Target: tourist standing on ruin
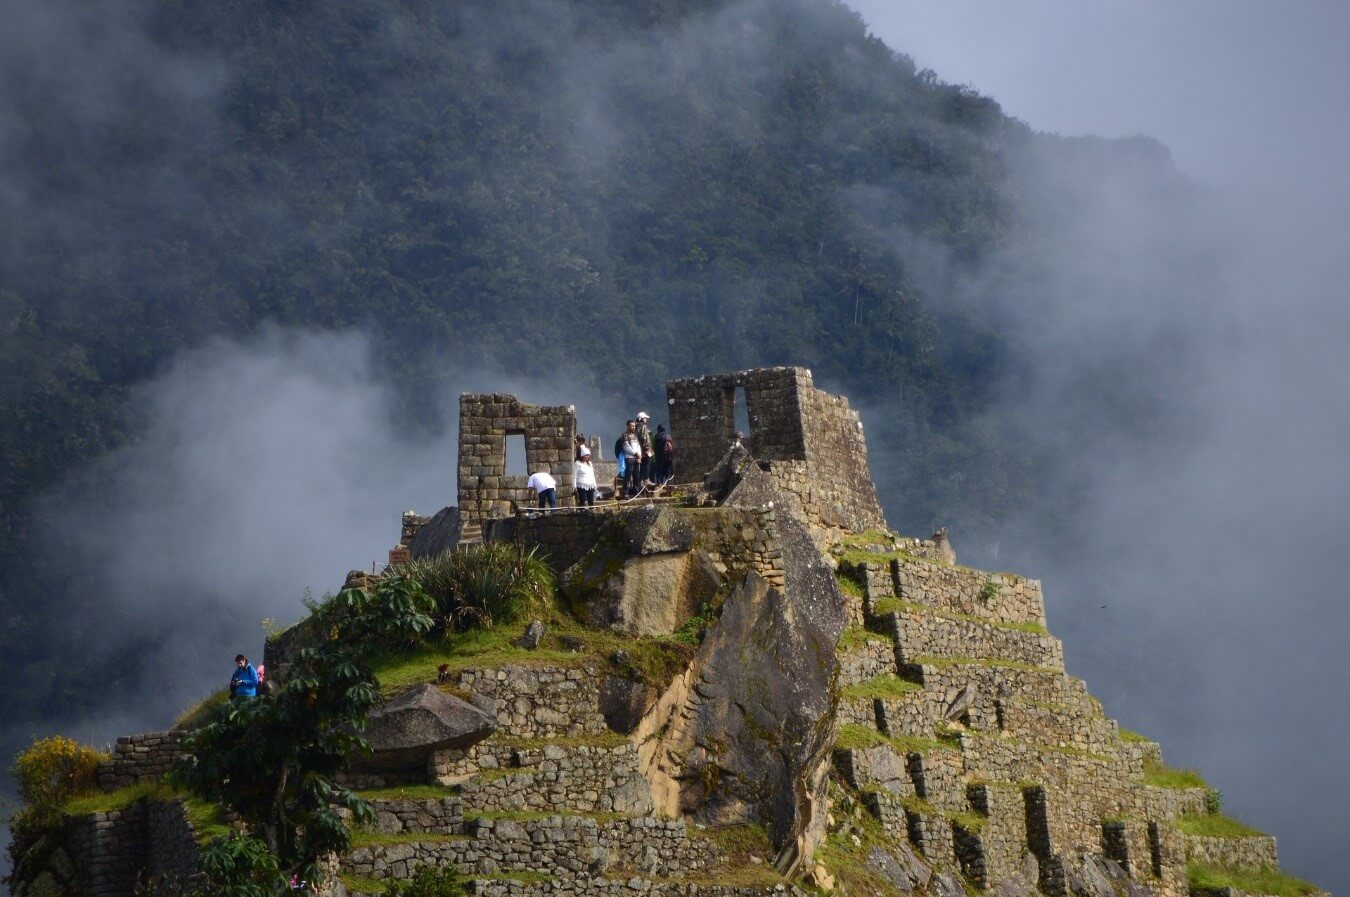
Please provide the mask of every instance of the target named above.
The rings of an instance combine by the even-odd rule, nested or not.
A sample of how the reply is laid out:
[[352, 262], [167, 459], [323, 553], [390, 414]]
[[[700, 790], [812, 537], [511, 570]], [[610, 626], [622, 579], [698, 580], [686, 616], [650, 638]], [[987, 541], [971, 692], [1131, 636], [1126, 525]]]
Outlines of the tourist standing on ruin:
[[540, 470], [530, 476], [527, 482], [528, 487], [536, 491], [538, 498], [538, 508], [556, 509], [557, 505], [556, 492], [556, 479], [546, 470]]
[[642, 457], [642, 446], [637, 434], [637, 424], [636, 420], [631, 419], [626, 422], [626, 429], [621, 439], [623, 462], [621, 467], [624, 471], [625, 489], [625, 494], [629, 497], [635, 496], [641, 487]]
[[641, 464], [640, 479], [641, 483], [647, 486], [653, 485], [652, 476], [653, 444], [648, 422], [650, 417], [646, 411], [640, 411], [636, 418], [636, 431], [641, 449]]
[[673, 440], [663, 424], [657, 426], [653, 448], [655, 473], [654, 478], [657, 483], [664, 485], [673, 478]]
[[582, 434], [577, 434], [574, 441], [575, 442], [574, 461], [578, 461], [582, 460], [583, 456], [590, 457], [590, 449], [586, 443], [586, 437]]
[[230, 681], [230, 697], [234, 699], [246, 697], [256, 697], [259, 680], [258, 674], [245, 655], [240, 654], [235, 657], [236, 669]]
[[579, 449], [578, 459], [574, 463], [574, 483], [576, 502], [576, 507], [593, 507], [598, 486], [589, 448], [583, 445]]

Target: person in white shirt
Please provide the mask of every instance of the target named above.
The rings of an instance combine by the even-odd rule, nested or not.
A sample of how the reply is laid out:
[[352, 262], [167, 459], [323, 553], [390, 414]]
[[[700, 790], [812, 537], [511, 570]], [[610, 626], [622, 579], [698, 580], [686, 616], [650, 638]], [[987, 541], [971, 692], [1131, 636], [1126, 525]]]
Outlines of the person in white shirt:
[[589, 449], [583, 446], [580, 452], [580, 457], [574, 463], [574, 483], [577, 507], [593, 507], [598, 485]]
[[626, 422], [626, 428], [621, 440], [621, 447], [624, 455], [625, 479], [625, 492], [628, 497], [634, 496], [640, 490], [641, 484], [642, 447], [637, 432], [637, 420], [631, 419]]
[[540, 470], [529, 477], [527, 485], [536, 491], [538, 498], [538, 507], [554, 509], [557, 507], [556, 490], [556, 479], [546, 470]]

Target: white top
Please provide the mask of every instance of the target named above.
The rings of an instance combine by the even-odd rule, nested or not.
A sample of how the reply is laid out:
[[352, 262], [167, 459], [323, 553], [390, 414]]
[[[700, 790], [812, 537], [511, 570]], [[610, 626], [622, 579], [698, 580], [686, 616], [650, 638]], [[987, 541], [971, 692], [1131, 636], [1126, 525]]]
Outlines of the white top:
[[591, 455], [591, 449], [584, 444], [578, 447], [578, 453], [584, 458], [589, 458]]
[[636, 433], [626, 433], [624, 441], [624, 453], [631, 457], [641, 457], [641, 444]]
[[556, 481], [552, 475], [545, 471], [540, 471], [531, 475], [528, 480], [527, 485], [537, 492], [542, 492], [546, 490], [556, 488]]
[[578, 461], [574, 463], [574, 484], [577, 489], [594, 489], [598, 488], [594, 468], [592, 464], [588, 461]]

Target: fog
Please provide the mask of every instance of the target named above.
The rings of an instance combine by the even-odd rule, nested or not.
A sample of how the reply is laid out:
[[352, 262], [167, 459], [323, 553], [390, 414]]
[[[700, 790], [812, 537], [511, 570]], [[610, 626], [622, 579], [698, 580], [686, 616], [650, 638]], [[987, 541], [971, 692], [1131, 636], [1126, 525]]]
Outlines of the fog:
[[[1005, 251], [971, 271], [893, 221], [898, 199], [878, 184], [853, 183], [837, 200], [899, 255], [938, 316], [978, 307], [1017, 338], [1019, 367], [978, 423], [1035, 447], [1038, 483], [1057, 496], [990, 524], [942, 519], [964, 561], [1044, 579], [1052, 631], [1064, 638], [1068, 662], [1123, 724], [1161, 741], [1169, 762], [1199, 767], [1237, 817], [1277, 835], [1289, 868], [1336, 890], [1350, 884], [1337, 856], [1350, 777], [1341, 760], [1350, 714], [1344, 585], [1350, 578], [1350, 475], [1342, 458], [1350, 434], [1347, 283], [1347, 59], [1341, 50], [1350, 14], [1330, 4], [905, 4], [855, 3], [887, 44], [949, 81], [968, 82], [1033, 128], [1072, 135], [1151, 136], [1120, 146], [1085, 140], [1033, 141], [1007, 156], [1023, 225]], [[288, 624], [302, 613], [301, 595], [339, 587], [344, 571], [381, 561], [406, 506], [427, 514], [454, 500], [455, 402], [459, 391], [514, 391], [527, 401], [577, 404], [583, 431], [607, 433], [627, 415], [580, 363], [543, 381], [519, 375], [522, 361], [448, 339], [431, 349], [444, 365], [433, 391], [414, 402], [387, 378], [380, 354], [391, 349], [361, 327], [324, 331], [269, 326], [258, 335], [186, 347], [162, 368], [147, 364], [129, 402], [142, 429], [129, 445], [80, 471], [42, 503], [47, 562], [69, 563], [90, 623], [55, 627], [52, 643], [63, 653], [138, 647], [143, 665], [111, 677], [100, 716], [41, 722], [95, 741], [168, 724], [179, 707], [224, 683], [234, 653], [261, 654], [265, 618]], [[167, 55], [145, 40], [140, 4], [22, 3], [0, 42], [0, 64], [39, 72], [33, 96], [0, 96], [0, 208], [29, 223], [2, 249], [14, 276], [24, 240], [57, 240], [85, 264], [109, 264], [109, 293], [135, 296], [136, 235], [95, 233], [78, 185], [45, 185], [22, 175], [23, 128], [78, 125], [71, 139], [96, 144], [106, 126], [158, 109], [166, 134], [159, 154], [133, 155], [125, 195], [145, 196], [147, 222], [192, 219], [192, 154], [220, 139], [216, 99], [225, 72], [211, 54]], [[650, 41], [569, 51], [553, 115], [576, 126], [563, 150], [602, 172], [625, 135], [612, 110], [635, 70], [704, 72], [702, 86], [721, 88], [718, 65], [776, 64], [760, 33], [724, 27], [728, 15]], [[896, 406], [862, 406], [875, 470], [892, 521], [909, 521], [904, 446], [892, 429]], [[732, 284], [737, 328], [767, 304], [752, 270]], [[263, 189], [242, 199], [280, 233], [298, 223]], [[229, 316], [237, 297], [206, 295], [164, 314]], [[635, 358], [633, 379], [657, 391], [661, 359]], [[392, 4], [382, 34], [395, 43], [414, 21]], [[760, 124], [753, 115], [721, 126], [752, 142]], [[539, 2], [539, 16], [567, 22], [567, 4]], [[1075, 507], [1070, 520], [1046, 514], [1044, 507]], [[1153, 164], [1171, 152], [1181, 176]]]
[[[897, 4], [858, 2], [875, 33], [949, 80], [973, 85], [1035, 128], [1070, 134], [1149, 135], [1167, 145], [1183, 174], [1210, 188], [1165, 222], [1139, 212], [1148, 200], [1090, 181], [1091, 204], [1070, 211], [1035, 208], [1048, 194], [1028, 191], [1026, 201], [1045, 226], [1029, 237], [1051, 273], [1051, 288], [1031, 302], [1004, 281], [952, 281], [954, 292], [1001, 304], [1040, 358], [1027, 389], [1008, 394], [994, 414], [999, 424], [1060, 441], [1058, 479], [1084, 493], [1083, 512], [1071, 521], [1039, 519], [1034, 510], [987, 533], [971, 533], [975, 556], [1044, 578], [1051, 629], [1064, 638], [1068, 663], [1124, 724], [1160, 740], [1169, 763], [1196, 767], [1223, 792], [1227, 812], [1278, 836], [1285, 867], [1339, 892], [1350, 884], [1339, 850], [1349, 830], [1341, 808], [1350, 797], [1350, 776], [1341, 760], [1350, 727], [1350, 698], [1340, 684], [1350, 673], [1350, 615], [1341, 594], [1350, 575], [1350, 474], [1344, 460], [1350, 422], [1344, 391], [1350, 380], [1350, 311], [1344, 288], [1350, 269], [1347, 87], [1350, 63], [1341, 48], [1350, 29], [1350, 10], [1335, 4]], [[1094, 409], [1095, 376], [1105, 365], [1143, 381], [1162, 412], [1148, 433], [1116, 433]], [[1202, 258], [1215, 277], [1188, 287], [1175, 265]], [[1033, 160], [1034, 180], [1098, 176]]]

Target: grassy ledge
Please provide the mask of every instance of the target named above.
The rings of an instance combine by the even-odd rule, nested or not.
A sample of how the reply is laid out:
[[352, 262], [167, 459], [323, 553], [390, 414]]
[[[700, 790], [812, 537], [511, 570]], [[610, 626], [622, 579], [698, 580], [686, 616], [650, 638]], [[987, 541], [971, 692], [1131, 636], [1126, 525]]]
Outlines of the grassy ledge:
[[1208, 788], [1207, 784], [1197, 771], [1188, 769], [1179, 769], [1153, 763], [1149, 763], [1144, 766], [1144, 783], [1152, 786], [1169, 789]]
[[1121, 726], [1119, 729], [1119, 736], [1121, 741], [1128, 743], [1146, 743], [1152, 741], [1148, 737]]
[[922, 692], [922, 685], [899, 677], [893, 674], [886, 674], [844, 687], [840, 693], [842, 699], [899, 699], [908, 694]]
[[470, 840], [467, 836], [420, 832], [403, 832], [395, 834], [386, 834], [358, 828], [352, 832], [351, 844], [354, 848], [427, 842], [442, 843]]
[[842, 651], [864, 648], [872, 644], [891, 644], [891, 639], [884, 635], [859, 627], [847, 627], [841, 635], [838, 644], [838, 649]]
[[1188, 864], [1187, 870], [1189, 887], [1192, 893], [1216, 893], [1226, 888], [1230, 888], [1252, 894], [1280, 897], [1302, 897], [1319, 892], [1318, 888], [1310, 883], [1276, 870], [1246, 870], [1228, 869], [1198, 864]]
[[871, 728], [855, 724], [845, 724], [840, 726], [835, 746], [839, 750], [864, 750], [880, 746], [888, 746], [902, 755], [935, 751], [951, 751], [955, 749], [952, 745], [936, 738], [932, 739], [905, 736], [889, 737]]
[[454, 796], [459, 792], [456, 787], [424, 784], [420, 785], [395, 786], [385, 788], [364, 790], [356, 792], [358, 796], [368, 801], [382, 801], [428, 799], [440, 799]]
[[1183, 815], [1175, 820], [1176, 828], [1186, 834], [1200, 836], [1220, 838], [1237, 838], [1263, 836], [1263, 833], [1231, 818], [1216, 814], [1208, 815]]

